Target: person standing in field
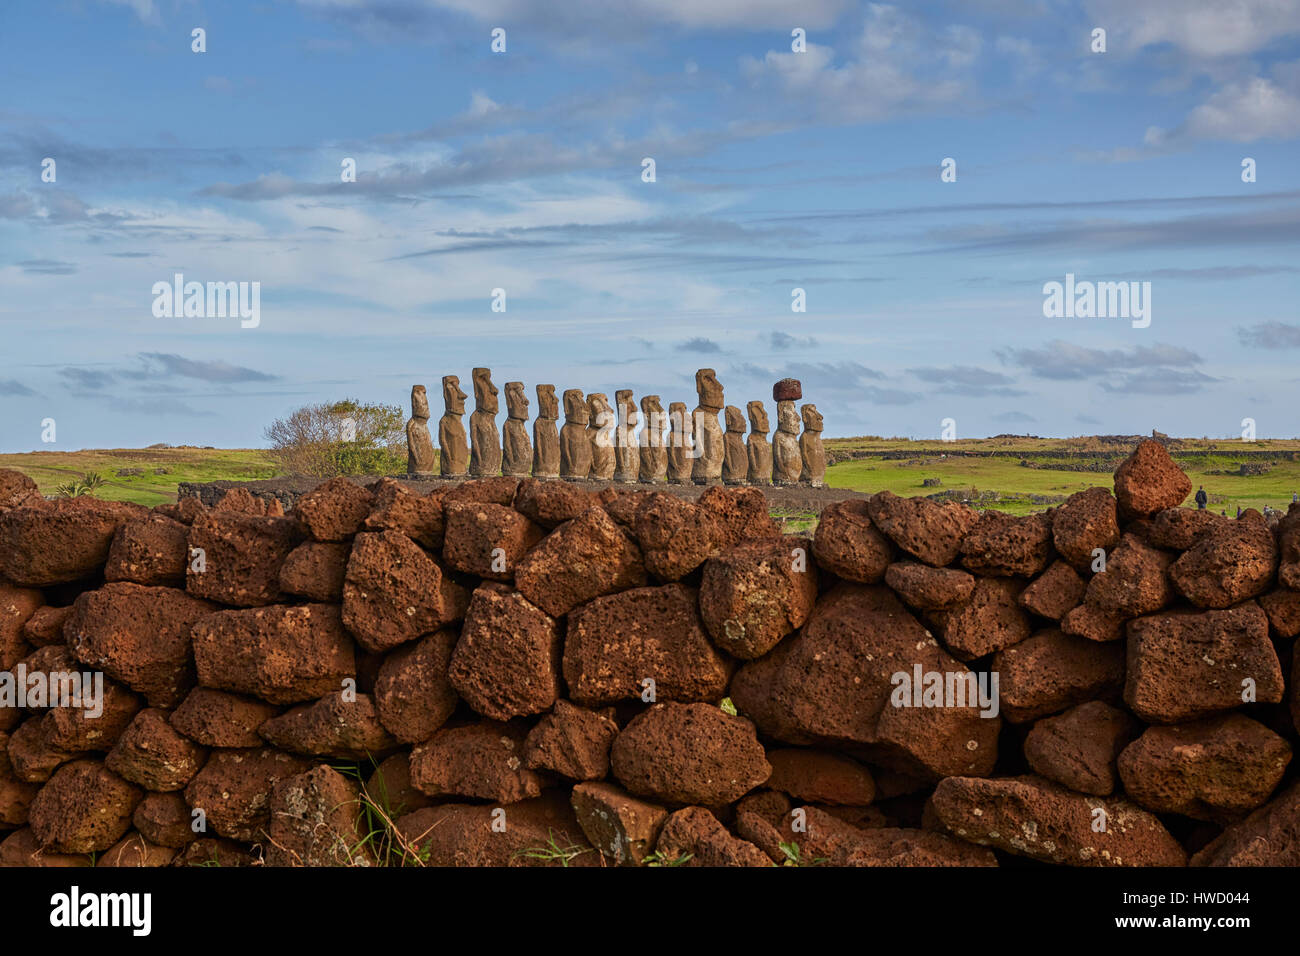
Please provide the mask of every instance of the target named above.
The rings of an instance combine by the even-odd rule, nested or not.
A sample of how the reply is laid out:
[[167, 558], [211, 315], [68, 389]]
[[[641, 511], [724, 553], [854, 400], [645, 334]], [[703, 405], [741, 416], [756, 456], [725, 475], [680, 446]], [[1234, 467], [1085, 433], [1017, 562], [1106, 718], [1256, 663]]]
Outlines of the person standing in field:
[[1208, 497], [1202, 485], [1200, 486], [1195, 496], [1195, 502], [1198, 510], [1205, 510], [1208, 502]]

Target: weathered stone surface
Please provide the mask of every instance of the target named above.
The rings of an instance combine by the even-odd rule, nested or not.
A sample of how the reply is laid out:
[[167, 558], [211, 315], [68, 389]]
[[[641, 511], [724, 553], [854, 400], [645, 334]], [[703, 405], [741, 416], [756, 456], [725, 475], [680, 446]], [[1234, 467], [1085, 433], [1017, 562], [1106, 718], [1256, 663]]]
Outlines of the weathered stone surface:
[[810, 562], [811, 542], [808, 538], [789, 537], [747, 541], [722, 551], [705, 563], [698, 603], [705, 626], [714, 644], [734, 657], [751, 659], [763, 656], [783, 638], [795, 631], [806, 622], [817, 596], [818, 580], [816, 565]]
[[136, 868], [169, 866], [178, 853], [177, 849], [153, 844], [140, 833], [129, 833], [98, 858], [95, 867], [112, 868]]
[[969, 661], [1020, 643], [1031, 634], [1031, 626], [1028, 616], [1017, 603], [1024, 585], [1015, 579], [979, 577], [975, 582], [970, 597], [963, 603], [949, 610], [936, 611], [931, 616], [939, 630], [945, 646], [960, 660]]
[[668, 408], [669, 430], [666, 447], [667, 468], [666, 479], [669, 484], [690, 483], [693, 464], [695, 441], [692, 418], [683, 402], [672, 402]]
[[730, 866], [763, 867], [772, 866], [771, 862], [758, 847], [731, 834], [707, 808], [700, 806], [690, 806], [677, 811], [667, 818], [660, 831], [654, 850], [662, 861], [673, 861], [686, 858], [682, 865], [689, 867], [711, 867]]
[[1052, 556], [1052, 514], [1047, 512], [1015, 517], [993, 510], [981, 513], [975, 524], [970, 527], [960, 545], [963, 566], [980, 575], [1032, 577], [1044, 570]]
[[975, 578], [967, 572], [957, 569], [932, 567], [916, 561], [904, 560], [889, 564], [885, 574], [885, 583], [909, 606], [926, 611], [935, 611], [953, 609], [970, 599], [976, 583]]
[[87, 854], [76, 855], [59, 853], [41, 846], [31, 827], [24, 827], [7, 836], [0, 844], [0, 868], [19, 867], [93, 867], [93, 859]]
[[130, 828], [133, 813], [142, 796], [141, 791], [107, 769], [102, 762], [92, 760], [77, 760], [60, 768], [41, 789], [29, 807], [29, 818], [34, 837], [40, 845], [59, 852], [76, 854], [104, 851], [113, 846]]
[[798, 379], [790, 378], [784, 378], [773, 385], [772, 397], [775, 402], [800, 400], [803, 396], [801, 383]]
[[1267, 801], [1281, 779], [1291, 758], [1291, 745], [1268, 728], [1240, 714], [1228, 714], [1175, 725], [1150, 727], [1119, 755], [1118, 769], [1128, 796], [1139, 805], [1158, 813], [1173, 813], [1224, 824], [1239, 820]]
[[719, 805], [735, 801], [768, 778], [771, 771], [752, 723], [746, 719], [729, 715], [711, 704], [658, 703], [633, 719], [616, 737], [611, 752], [611, 764], [614, 775], [631, 793], [675, 804]]
[[445, 410], [439, 421], [439, 471], [443, 477], [464, 477], [468, 471], [469, 457], [468, 441], [462, 419], [466, 394], [460, 389], [458, 376], [448, 375], [443, 377], [442, 382]]
[[592, 845], [616, 865], [637, 866], [651, 853], [668, 812], [661, 806], [637, 799], [608, 783], [580, 783], [572, 789], [571, 802], [580, 827]]
[[1192, 857], [1190, 862], [1194, 866], [1257, 866], [1290, 867], [1300, 866], [1300, 782], [1293, 783], [1269, 803], [1253, 812], [1247, 819], [1231, 826]]
[[263, 723], [258, 730], [260, 736], [270, 745], [290, 753], [356, 760], [381, 758], [398, 747], [398, 743], [382, 725], [373, 701], [369, 694], [340, 691], [326, 695], [316, 702], [296, 707]]
[[499, 410], [499, 392], [491, 380], [491, 370], [486, 367], [474, 368], [472, 374], [476, 410], [470, 416], [470, 450], [469, 473], [475, 477], [500, 476], [502, 469], [502, 445], [495, 418]]
[[591, 418], [588, 406], [581, 389], [568, 389], [563, 392], [564, 423], [559, 432], [559, 476], [566, 480], [585, 480], [590, 473], [592, 464], [590, 439], [587, 433]]
[[4, 510], [36, 504], [44, 501], [36, 482], [23, 473], [13, 469], [0, 469], [0, 510]]
[[31, 651], [25, 640], [25, 625], [37, 612], [44, 602], [44, 595], [36, 589], [12, 587], [0, 577], [0, 670], [8, 670]]
[[351, 546], [346, 543], [307, 541], [295, 548], [287, 557], [280, 571], [279, 586], [282, 593], [306, 598], [318, 602], [339, 603], [342, 598], [343, 584]]
[[580, 516], [595, 504], [592, 494], [579, 485], [526, 478], [519, 483], [513, 502], [514, 509], [543, 528], [552, 529]]
[[[37, 607], [22, 625], [22, 640], [34, 647], [40, 647], [64, 643], [64, 628], [67, 618], [72, 613], [72, 605], [61, 607], [45, 606]], [[4, 586], [0, 586], [0, 612], [8, 619], [11, 609], [16, 609], [20, 617], [25, 606], [21, 603], [13, 604], [13, 596], [5, 597], [6, 591]], [[13, 646], [11, 637], [6, 636], [2, 642], [5, 646]], [[4, 658], [0, 656], [0, 664]]]
[[[397, 830], [405, 846], [428, 866], [600, 866], [602, 857], [587, 841], [575, 817], [567, 795], [557, 791], [548, 791], [542, 797], [518, 802], [502, 808], [485, 805], [445, 804], [418, 810], [397, 819]], [[563, 850], [563, 859], [537, 850], [553, 844]], [[506, 827], [500, 827], [500, 812], [504, 808]]]
[[431, 805], [435, 802], [416, 789], [410, 781], [410, 754], [402, 750], [383, 760], [367, 780], [364, 789], [369, 799], [393, 820], [399, 816]]
[[801, 418], [805, 429], [799, 439], [801, 462], [800, 482], [818, 488], [823, 487], [827, 463], [821, 435], [823, 428], [823, 419], [814, 404], [805, 404], [801, 410]]
[[371, 652], [382, 652], [417, 638], [462, 617], [469, 598], [465, 590], [445, 576], [437, 563], [413, 542], [395, 531], [357, 534], [348, 563], [343, 591], [342, 621], [361, 645]]
[[40, 587], [78, 580], [93, 574], [106, 562], [114, 535], [119, 527], [130, 520], [143, 518], [148, 512], [143, 506], [82, 496], [32, 504], [0, 511], [0, 572], [18, 586]]
[[747, 406], [747, 413], [750, 425], [750, 432], [745, 441], [747, 464], [747, 480], [749, 484], [766, 485], [771, 484], [773, 473], [773, 448], [766, 436], [770, 426], [762, 401], [750, 401]]
[[563, 674], [573, 702], [585, 705], [601, 705], [641, 696], [645, 689], [644, 680], [653, 680], [657, 699], [684, 701], [717, 700], [725, 691], [730, 673], [730, 662], [709, 643], [697, 610], [697, 591], [684, 585], [672, 584], [659, 587], [639, 588], [596, 599], [574, 610], [569, 616], [563, 656]]
[[224, 869], [264, 865], [264, 861], [260, 852], [256, 854], [233, 840], [209, 837], [201, 837], [186, 845], [171, 865], [178, 867], [218, 867]]
[[115, 582], [78, 596], [64, 627], [69, 647], [78, 661], [103, 672], [147, 698], [151, 706], [170, 707], [180, 702], [194, 682], [194, 668], [191, 662], [191, 626], [213, 611], [212, 605], [176, 589], [144, 586], [125, 582]]
[[542, 384], [536, 387], [538, 402], [538, 415], [534, 422], [533, 437], [533, 459], [532, 476], [539, 479], [553, 479], [559, 477], [561, 452], [559, 435], [556, 424], [559, 416], [558, 403], [555, 396], [554, 385]]
[[246, 488], [240, 487], [227, 488], [211, 510], [215, 513], [223, 513], [247, 515], [264, 517], [269, 516], [284, 517], [283, 507], [278, 500], [272, 497], [255, 496]]
[[533, 771], [524, 767], [522, 759], [525, 733], [522, 725], [483, 721], [478, 723], [439, 729], [428, 741], [413, 748], [410, 760], [411, 783], [428, 796], [460, 796], [508, 804], [538, 796], [541, 792], [541, 778]]
[[[1078, 794], [1035, 776], [994, 779], [951, 777], [939, 782], [931, 802], [940, 822], [961, 839], [1046, 862], [1079, 866], [1181, 866], [1186, 864], [1186, 854], [1157, 818], [1122, 798], [1103, 798]], [[1094, 831], [1093, 824], [1098, 808], [1105, 813], [1105, 832]]]
[[40, 788], [36, 783], [24, 781], [15, 775], [8, 753], [10, 739], [8, 734], [0, 733], [0, 829], [7, 829], [25, 826], [28, 820], [29, 805]]
[[905, 828], [876, 828], [861, 830], [852, 839], [844, 841], [828, 859], [828, 864], [833, 866], [872, 867], [992, 867], [999, 865], [992, 852], [933, 831]]
[[[730, 488], [716, 485], [706, 489], [697, 500], [698, 509], [713, 523], [712, 541], [715, 548], [731, 547], [743, 541], [781, 537], [781, 527], [771, 518], [766, 496], [757, 488]], [[641, 500], [650, 501], [650, 495], [644, 495]]]
[[1099, 548], [1109, 553], [1121, 539], [1117, 515], [1117, 502], [1109, 489], [1094, 487], [1071, 495], [1055, 512], [1052, 522], [1052, 536], [1055, 549], [1066, 562], [1080, 570], [1086, 570], [1094, 560], [1094, 551]]
[[1159, 610], [1170, 604], [1174, 596], [1168, 573], [1174, 555], [1150, 546], [1135, 535], [1126, 534], [1116, 548], [1108, 554], [1104, 570], [1091, 576], [1085, 593], [1083, 605], [1066, 614], [1062, 619], [1062, 631], [1095, 640], [1117, 640], [1122, 635], [1120, 625], [1122, 621]]
[[184, 790], [184, 797], [190, 808], [203, 810], [208, 832], [230, 839], [247, 843], [261, 839], [269, 824], [271, 795], [278, 782], [308, 771], [314, 766], [309, 760], [267, 747], [214, 751], [203, 768]]
[[51, 725], [47, 714], [40, 717], [30, 718], [15, 728], [8, 739], [7, 754], [13, 774], [18, 780], [28, 783], [42, 783], [48, 780], [57, 768], [70, 761], [86, 755], [83, 748], [61, 748], [53, 743]]
[[604, 393], [589, 393], [587, 397], [589, 420], [586, 435], [591, 447], [591, 467], [588, 476], [591, 480], [613, 481], [617, 465], [614, 445], [617, 422], [615, 412]]
[[374, 497], [371, 492], [348, 478], [340, 476], [328, 480], [305, 494], [298, 499], [291, 513], [316, 541], [345, 542], [358, 532], [374, 507]]
[[666, 493], [654, 493], [648, 496], [637, 513], [634, 529], [648, 571], [664, 582], [679, 580], [700, 566], [716, 549], [715, 541], [719, 532], [716, 520], [697, 505]]
[[1278, 571], [1278, 582], [1281, 586], [1295, 590], [1300, 590], [1300, 503], [1293, 503], [1277, 526], [1277, 541], [1279, 562]]
[[529, 476], [532, 464], [533, 452], [527, 429], [529, 403], [523, 382], [506, 382], [505, 388], [507, 415], [503, 430], [502, 459], [501, 470], [506, 476], [523, 477]]
[[844, 579], [864, 583], [874, 583], [882, 579], [894, 557], [894, 549], [889, 539], [879, 531], [869, 516], [870, 502], [856, 499], [828, 504], [821, 513], [813, 542], [813, 552], [818, 565]]
[[266, 861], [269, 866], [372, 866], [376, 861], [366, 840], [366, 831], [361, 819], [360, 791], [358, 785], [328, 766], [318, 765], [306, 773], [280, 780], [273, 788], [270, 808], [269, 835]]
[[1149, 723], [1174, 723], [1203, 717], [1242, 706], [1246, 680], [1252, 681], [1256, 701], [1279, 703], [1284, 691], [1280, 664], [1269, 637], [1266, 615], [1253, 601], [1228, 610], [1200, 612], [1178, 611], [1136, 619], [1128, 624], [1127, 671], [1124, 698], [1131, 711]]
[[1258, 597], [1258, 602], [1268, 618], [1270, 626], [1277, 637], [1288, 639], [1295, 637], [1300, 633], [1300, 592], [1287, 589], [1279, 589]]
[[496, 721], [548, 712], [562, 691], [560, 679], [561, 633], [556, 621], [517, 591], [496, 583], [484, 583], [474, 590], [461, 634], [450, 661], [448, 677], [454, 689], [475, 711]]
[[962, 539], [978, 520], [978, 514], [967, 506], [956, 503], [940, 504], [923, 497], [904, 498], [883, 490], [868, 499], [867, 510], [873, 524], [902, 550], [927, 564], [940, 567], [953, 563], [960, 552]]
[[180, 848], [194, 841], [199, 836], [193, 831], [191, 810], [180, 793], [146, 793], [136, 808], [132, 818], [134, 827], [152, 844], [165, 847]]
[[1017, 599], [1021, 607], [1038, 616], [1058, 621], [1081, 603], [1088, 585], [1064, 560], [1056, 560], [1023, 590]]
[[412, 417], [406, 422], [406, 433], [408, 449], [407, 473], [414, 475], [430, 475], [436, 472], [437, 458], [428, 424], [430, 414], [426, 386], [417, 384], [413, 386], [411, 395]]
[[427, 739], [449, 718], [456, 708], [458, 697], [448, 678], [449, 663], [459, 635], [454, 628], [444, 628], [415, 642], [395, 649], [386, 656], [379, 670], [373, 693], [380, 720], [390, 733], [402, 743], [413, 743]]
[[1154, 440], [1144, 440], [1116, 470], [1114, 481], [1115, 496], [1118, 502], [1121, 515], [1125, 517], [1149, 517], [1164, 509], [1180, 506], [1192, 489], [1191, 482], [1173, 461], [1163, 446]]
[[740, 409], [729, 405], [724, 408], [724, 451], [722, 477], [725, 484], [734, 485], [747, 483], [748, 463], [745, 441], [745, 418]]
[[773, 435], [772, 445], [773, 457], [772, 484], [780, 486], [787, 486], [797, 484], [802, 470], [802, 457], [798, 439], [801, 419], [793, 401], [787, 400], [777, 400], [777, 430]]
[[146, 585], [184, 586], [188, 548], [188, 526], [158, 513], [151, 513], [144, 517], [124, 522], [114, 535], [104, 570], [106, 581], [129, 581]]
[[841, 755], [823, 751], [800, 749], [778, 749], [767, 752], [767, 758], [772, 767], [772, 773], [765, 785], [769, 788], [786, 794], [796, 801], [838, 805], [863, 806], [870, 804], [875, 796], [874, 782], [868, 769], [855, 761]]
[[260, 725], [279, 713], [279, 708], [263, 701], [205, 687], [195, 687], [170, 715], [169, 721], [176, 730], [202, 746], [224, 748], [247, 748], [260, 746], [262, 741], [256, 730]]
[[1055, 629], [1043, 629], [1022, 642], [995, 655], [990, 669], [1000, 675], [1001, 713], [1012, 723], [1026, 722], [1061, 711], [1075, 704], [1116, 694], [1123, 684], [1125, 671], [1124, 649], [1119, 644], [1100, 644], [1065, 634]]
[[524, 750], [524, 764], [530, 769], [550, 771], [571, 779], [583, 781], [604, 779], [609, 771], [609, 750], [619, 730], [611, 709], [595, 711], [578, 707], [565, 700], [557, 700], [552, 712], [542, 717], [527, 735]]
[[105, 766], [125, 780], [149, 791], [166, 792], [181, 790], [198, 773], [206, 759], [206, 751], [176, 731], [168, 721], [168, 714], [161, 709], [149, 708], [139, 712], [118, 739], [105, 760]]
[[1195, 508], [1171, 507], [1156, 513], [1151, 520], [1146, 540], [1153, 546], [1182, 552], [1193, 547], [1203, 536], [1229, 520], [1219, 514], [1209, 510], [1200, 510]]
[[401, 483], [389, 478], [383, 478], [372, 487], [374, 505], [363, 526], [368, 531], [397, 531], [423, 547], [431, 549], [441, 549], [444, 540], [445, 524], [443, 509], [444, 492], [438, 491], [427, 494], [417, 494], [407, 490]]
[[724, 392], [713, 368], [698, 369], [695, 377], [698, 402], [692, 416], [696, 447], [699, 453], [692, 463], [691, 477], [696, 484], [711, 484], [721, 480], [723, 461], [725, 452], [723, 431], [718, 421], [718, 415], [725, 406]]
[[443, 551], [444, 561], [450, 569], [484, 578], [502, 581], [512, 580], [518, 566], [525, 556], [544, 536], [543, 530], [513, 508], [494, 504], [449, 502], [445, 507], [447, 528]]
[[280, 570], [289, 553], [304, 539], [301, 527], [296, 520], [285, 517], [267, 517], [215, 511], [197, 517], [190, 529], [189, 540], [190, 558], [186, 574], [186, 589], [191, 595], [238, 607], [249, 607], [273, 604], [281, 599], [279, 584]]
[[197, 621], [193, 628], [194, 654], [200, 682], [205, 687], [248, 694], [276, 704], [290, 704], [314, 699], [341, 688], [344, 679], [355, 676], [354, 646], [342, 624], [337, 606], [309, 604], [217, 612]]
[[1198, 607], [1221, 609], [1264, 593], [1271, 585], [1277, 564], [1277, 553], [1272, 532], [1260, 513], [1250, 508], [1234, 521], [1222, 521], [1205, 534], [1169, 568], [1169, 578], [1181, 594]]
[[641, 483], [660, 483], [666, 480], [668, 468], [668, 458], [665, 433], [667, 418], [658, 395], [645, 395], [641, 400], [640, 405], [644, 420], [644, 425], [639, 437], [639, 463], [638, 478]]
[[1137, 724], [1128, 714], [1101, 701], [1089, 701], [1054, 717], [1045, 718], [1035, 724], [1025, 739], [1024, 750], [1026, 759], [1035, 773], [1077, 792], [1105, 796], [1114, 792], [1116, 781], [1115, 761], [1120, 751], [1128, 742]]
[[549, 614], [558, 617], [595, 597], [646, 584], [646, 575], [640, 548], [601, 508], [592, 507], [551, 533], [521, 561], [515, 572], [516, 585], [522, 594]]

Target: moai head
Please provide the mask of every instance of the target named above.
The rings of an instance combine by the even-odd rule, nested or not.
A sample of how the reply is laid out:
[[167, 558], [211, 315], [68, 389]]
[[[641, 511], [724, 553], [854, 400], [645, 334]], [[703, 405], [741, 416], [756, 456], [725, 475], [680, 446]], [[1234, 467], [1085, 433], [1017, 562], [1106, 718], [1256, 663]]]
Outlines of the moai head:
[[800, 426], [800, 416], [793, 401], [779, 401], [778, 406], [778, 430], [787, 434], [798, 435]]
[[423, 385], [414, 385], [411, 394], [412, 418], [427, 420], [430, 416], [426, 387]]
[[670, 432], [690, 433], [692, 423], [685, 402], [671, 402], [669, 408], [669, 414]]
[[587, 397], [589, 423], [602, 428], [613, 423], [613, 411], [605, 394], [601, 393], [590, 393]]
[[455, 415], [464, 414], [464, 402], [467, 396], [460, 388], [458, 376], [449, 375], [442, 378], [445, 408], [447, 413]]
[[626, 427], [634, 427], [639, 421], [636, 410], [636, 406], [633, 400], [633, 393], [630, 389], [616, 390], [615, 396], [617, 409], [621, 422]]
[[721, 411], [724, 405], [723, 389], [716, 377], [716, 372], [712, 369], [707, 368], [696, 371], [696, 386], [700, 407]]
[[523, 421], [527, 421], [530, 404], [525, 392], [523, 382], [507, 382], [505, 388], [508, 418]]
[[823, 429], [823, 420], [821, 415], [817, 410], [815, 404], [808, 403], [803, 405], [801, 411], [803, 424], [806, 430], [810, 432], [821, 432]]
[[747, 409], [751, 431], [756, 434], [766, 435], [769, 429], [769, 421], [763, 402], [757, 400], [748, 402]]
[[589, 421], [588, 407], [581, 390], [577, 389], [564, 390], [563, 397], [565, 419], [566, 423], [586, 425]]
[[644, 415], [647, 428], [662, 434], [666, 420], [666, 416], [659, 395], [645, 395], [640, 402], [641, 411]]
[[745, 422], [744, 417], [739, 408], [732, 406], [726, 406], [725, 411], [725, 426], [727, 432], [744, 433], [745, 429]]
[[499, 409], [498, 390], [491, 381], [491, 370], [487, 368], [474, 368], [473, 373], [473, 382], [476, 410], [496, 415]]
[[559, 408], [554, 385], [548, 384], [542, 384], [535, 387], [539, 406], [538, 417], [542, 419], [555, 420], [559, 418]]

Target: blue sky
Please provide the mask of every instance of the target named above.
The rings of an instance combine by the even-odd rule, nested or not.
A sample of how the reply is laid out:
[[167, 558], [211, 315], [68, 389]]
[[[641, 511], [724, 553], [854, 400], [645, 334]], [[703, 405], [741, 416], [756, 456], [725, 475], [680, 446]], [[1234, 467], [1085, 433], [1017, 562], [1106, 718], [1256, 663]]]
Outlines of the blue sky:
[[[616, 5], [594, 0], [285, 0], [221, 3], [162, 0], [17, 0], [0, 8], [0, 450], [41, 450], [42, 419], [55, 418], [59, 448], [143, 446], [155, 442], [254, 447], [268, 422], [302, 404], [348, 396], [405, 405], [411, 386], [490, 365], [495, 379], [611, 393], [623, 387], [694, 405], [694, 369], [715, 367], [730, 405], [770, 396], [774, 380], [795, 375], [826, 418], [826, 434], [938, 437], [943, 418], [955, 418], [957, 435], [1134, 433], [1237, 436], [1249, 416], [1262, 437], [1294, 437], [1300, 386], [1300, 4], [1293, 0], [978, 0], [887, 5], [824, 0], [636, 0]], [[1043, 286], [1070, 273], [1080, 280], [1151, 282], [1151, 325], [1137, 329], [1125, 318], [1045, 318]], [[262, 316], [254, 329], [228, 317], [155, 318], [152, 287], [180, 272], [190, 281], [260, 282]], [[341, 183], [341, 162], [356, 159], [357, 182]], [[807, 312], [791, 312], [792, 288], [805, 289]], [[206, 53], [191, 52], [193, 28], [206, 29]], [[506, 30], [506, 53], [490, 50], [493, 28]], [[956, 160], [956, 182], [941, 182], [940, 163]], [[1091, 51], [1093, 29], [1106, 29], [1106, 52]], [[806, 52], [792, 52], [792, 29], [806, 30]], [[1242, 182], [1243, 158], [1256, 160], [1257, 181]], [[506, 312], [490, 310], [495, 288], [506, 289]], [[56, 182], [41, 181], [44, 158], [56, 160]], [[656, 182], [642, 182], [643, 158], [655, 159]]]

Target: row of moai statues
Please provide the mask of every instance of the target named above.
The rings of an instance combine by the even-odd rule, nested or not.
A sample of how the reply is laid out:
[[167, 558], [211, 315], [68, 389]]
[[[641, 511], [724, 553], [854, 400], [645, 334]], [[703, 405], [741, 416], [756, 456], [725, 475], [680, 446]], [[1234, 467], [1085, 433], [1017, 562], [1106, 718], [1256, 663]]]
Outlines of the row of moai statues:
[[[824, 485], [826, 461], [821, 435], [824, 421], [813, 403], [795, 409], [803, 394], [799, 380], [785, 378], [772, 388], [777, 407], [777, 431], [768, 442], [769, 421], [762, 401], [747, 404], [749, 431], [740, 408], [724, 405], [723, 389], [712, 368], [696, 371], [697, 407], [689, 414], [684, 403], [673, 402], [666, 414], [657, 395], [645, 395], [640, 402], [641, 421], [631, 390], [617, 390], [612, 408], [605, 394], [569, 389], [563, 393], [564, 425], [557, 428], [560, 410], [553, 384], [537, 385], [538, 413], [530, 441], [527, 426], [530, 404], [521, 382], [505, 383], [507, 413], [503, 439], [497, 430], [498, 392], [487, 367], [473, 370], [474, 406], [467, 435], [462, 419], [466, 397], [455, 374], [442, 378], [445, 411], [438, 424], [439, 456], [435, 456], [428, 424], [430, 413], [425, 386], [412, 388], [412, 418], [407, 422], [408, 474], [425, 475], [439, 474], [444, 477], [528, 476], [572, 480], [606, 480], [628, 483]], [[719, 425], [718, 414], [724, 413], [725, 426]]]

